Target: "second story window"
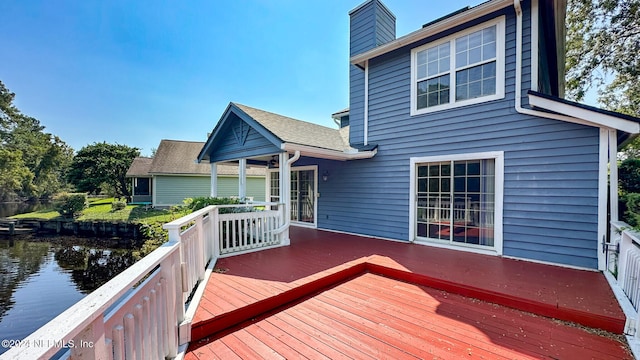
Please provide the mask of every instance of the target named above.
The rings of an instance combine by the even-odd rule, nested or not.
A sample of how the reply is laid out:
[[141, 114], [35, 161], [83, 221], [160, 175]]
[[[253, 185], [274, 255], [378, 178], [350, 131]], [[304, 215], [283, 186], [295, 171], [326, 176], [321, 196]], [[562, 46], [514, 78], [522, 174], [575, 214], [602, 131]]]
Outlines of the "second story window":
[[433, 111], [503, 98], [504, 92], [504, 16], [488, 22], [432, 43], [427, 44], [412, 50], [412, 64], [411, 115], [417, 115]]

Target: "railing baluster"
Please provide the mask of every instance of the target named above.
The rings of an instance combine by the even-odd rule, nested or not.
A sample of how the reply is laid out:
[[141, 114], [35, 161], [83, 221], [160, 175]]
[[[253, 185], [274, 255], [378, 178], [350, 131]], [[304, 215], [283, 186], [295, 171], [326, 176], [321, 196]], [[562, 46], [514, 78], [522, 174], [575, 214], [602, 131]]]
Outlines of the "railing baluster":
[[124, 328], [122, 325], [118, 325], [113, 328], [112, 333], [112, 338], [113, 360], [125, 360]]

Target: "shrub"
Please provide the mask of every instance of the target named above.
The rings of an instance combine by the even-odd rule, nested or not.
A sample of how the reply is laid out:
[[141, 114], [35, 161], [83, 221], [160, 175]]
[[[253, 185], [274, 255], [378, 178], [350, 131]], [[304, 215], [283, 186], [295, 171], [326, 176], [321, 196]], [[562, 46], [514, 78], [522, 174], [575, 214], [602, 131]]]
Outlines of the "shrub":
[[[222, 205], [237, 204], [241, 204], [240, 200], [236, 198], [208, 197], [197, 197], [193, 198], [185, 199], [185, 205], [193, 212], [201, 209], [206, 207], [210, 205]], [[226, 209], [221, 209], [220, 213], [232, 212]]]
[[168, 231], [163, 228], [163, 222], [153, 222], [151, 223], [140, 223], [140, 229], [142, 236], [146, 239], [141, 248], [132, 252], [133, 256], [138, 260], [144, 257], [163, 244], [168, 240]]
[[87, 201], [87, 195], [84, 193], [63, 193], [54, 198], [54, 205], [56, 210], [63, 216], [67, 217], [71, 217], [78, 216], [82, 210], [88, 206]]
[[112, 202], [112, 211], [117, 211], [125, 209], [127, 204], [126, 199], [117, 199]]
[[640, 193], [629, 193], [625, 195], [626, 206], [627, 208], [624, 215], [624, 220], [630, 225], [635, 228], [638, 228], [640, 225]]
[[640, 193], [640, 159], [631, 158], [623, 161], [620, 165], [618, 170], [619, 182], [620, 188], [623, 193]]

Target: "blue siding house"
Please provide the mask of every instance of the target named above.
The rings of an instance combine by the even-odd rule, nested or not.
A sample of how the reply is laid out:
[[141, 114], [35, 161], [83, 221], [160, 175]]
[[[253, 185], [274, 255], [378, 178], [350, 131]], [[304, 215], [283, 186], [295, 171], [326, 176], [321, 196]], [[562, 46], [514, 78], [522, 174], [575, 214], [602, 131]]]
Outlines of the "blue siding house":
[[617, 203], [616, 151], [621, 144], [640, 133], [639, 119], [563, 100], [565, 2], [546, 0], [491, 0], [432, 21], [412, 33], [397, 38], [395, 31], [395, 16], [380, 0], [368, 0], [350, 12], [349, 108], [332, 114], [340, 129], [332, 129], [231, 102], [198, 156], [198, 161], [212, 164], [238, 163], [241, 174], [247, 164], [267, 167], [267, 200], [287, 203], [292, 224], [329, 230], [581, 268], [604, 269], [603, 243], [607, 239], [608, 219], [617, 219], [617, 209], [606, 204]]

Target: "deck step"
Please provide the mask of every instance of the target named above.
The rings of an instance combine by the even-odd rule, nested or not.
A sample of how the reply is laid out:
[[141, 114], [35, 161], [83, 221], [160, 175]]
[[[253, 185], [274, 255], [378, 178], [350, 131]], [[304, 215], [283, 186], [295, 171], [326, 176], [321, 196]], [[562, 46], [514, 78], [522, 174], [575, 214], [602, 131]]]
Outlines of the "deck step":
[[216, 315], [211, 318], [193, 322], [191, 338], [193, 342], [212, 336], [260, 315], [309, 296], [366, 272], [382, 275], [393, 279], [428, 287], [505, 306], [539, 315], [576, 323], [591, 328], [604, 330], [617, 334], [623, 334], [625, 319], [620, 317], [603, 315], [565, 307], [557, 303], [553, 304], [485, 289], [419, 274], [397, 266], [384, 257], [375, 255], [370, 257], [357, 260], [325, 271], [316, 276], [311, 276], [296, 282], [290, 288], [281, 291], [272, 296], [264, 298]]

